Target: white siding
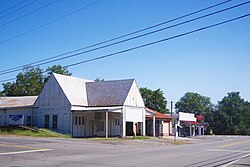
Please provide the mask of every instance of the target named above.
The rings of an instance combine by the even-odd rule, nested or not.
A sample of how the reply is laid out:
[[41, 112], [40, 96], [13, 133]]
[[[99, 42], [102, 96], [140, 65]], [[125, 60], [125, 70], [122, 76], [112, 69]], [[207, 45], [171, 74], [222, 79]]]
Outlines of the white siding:
[[6, 121], [6, 125], [9, 125], [9, 116], [12, 115], [23, 115], [24, 122], [23, 123], [25, 126], [27, 123], [27, 116], [32, 116], [32, 108], [30, 107], [31, 108], [27, 108], [7, 109], [5, 114], [5, 111], [0, 110], [0, 126], [3, 126], [5, 123]]
[[134, 81], [132, 85], [125, 101], [124, 105], [129, 106], [141, 107], [145, 107], [144, 104], [144, 103], [139, 90], [137, 85], [135, 81]]
[[37, 118], [38, 116], [37, 125], [40, 128], [44, 128], [44, 123], [45, 115], [49, 115], [50, 119], [49, 120], [49, 129], [52, 129], [52, 121], [53, 115], [57, 115], [58, 119], [57, 129], [54, 129], [52, 130], [61, 133], [67, 134], [71, 134], [71, 113], [70, 113], [68, 108], [67, 107], [63, 107], [49, 108], [45, 107], [43, 108], [39, 108], [37, 112]]
[[143, 117], [145, 117], [145, 115], [144, 108], [130, 107], [125, 107], [126, 113], [125, 111], [126, 115], [126, 122], [143, 122]]
[[68, 106], [69, 104], [69, 103], [65, 95], [60, 86], [56, 80], [54, 76], [52, 76], [48, 81], [46, 85], [44, 87], [37, 100], [34, 105], [35, 107], [48, 106]]
[[191, 113], [186, 113], [181, 112], [177, 113], [179, 114], [179, 121], [183, 121], [181, 120], [186, 121], [196, 121], [195, 115]]

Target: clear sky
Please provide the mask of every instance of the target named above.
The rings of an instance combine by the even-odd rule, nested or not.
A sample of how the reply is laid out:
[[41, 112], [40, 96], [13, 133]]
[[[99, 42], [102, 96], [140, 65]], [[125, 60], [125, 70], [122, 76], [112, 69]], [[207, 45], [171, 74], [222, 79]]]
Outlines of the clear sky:
[[[167, 100], [176, 102], [188, 91], [200, 93], [202, 95], [210, 97], [214, 104], [232, 91], [239, 91], [244, 99], [250, 101], [250, 16], [246, 18], [213, 28], [144, 48], [97, 61], [81, 64], [68, 69], [74, 76], [93, 80], [98, 77], [111, 80], [135, 78], [140, 87], [146, 87], [154, 90], [159, 88], [163, 90]], [[140, 0], [102, 0], [65, 18], [19, 37], [14, 39], [12, 38], [63, 16], [69, 13], [96, 1], [93, 0], [59, 0], [36, 12], [19, 19], [16, 19], [55, 0], [27, 0], [23, 3], [22, 0], [0, 0], [0, 53], [1, 61], [0, 70], [18, 66], [93, 44], [131, 32], [219, 3], [224, 1], [206, 0]], [[142, 38], [118, 45], [72, 58], [41, 66], [44, 69], [54, 64], [65, 65], [114, 52], [169, 37], [222, 21], [250, 13], [250, 4], [241, 7], [190, 23], [183, 25]], [[241, 0], [233, 0], [225, 4], [207, 11], [160, 27], [161, 28], [241, 3], [247, 1]], [[17, 72], [0, 76], [0, 80], [16, 77]], [[21, 4], [5, 12], [3, 11], [18, 3]], [[30, 3], [31, 4], [15, 12], [11, 12]]]

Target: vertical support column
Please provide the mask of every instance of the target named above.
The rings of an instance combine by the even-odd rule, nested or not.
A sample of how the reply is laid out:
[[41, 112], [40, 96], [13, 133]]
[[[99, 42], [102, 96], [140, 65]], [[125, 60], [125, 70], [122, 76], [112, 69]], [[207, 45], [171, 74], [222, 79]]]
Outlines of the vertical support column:
[[153, 117], [153, 137], [155, 137], [155, 125], [156, 127], [155, 122], [155, 114]]
[[126, 135], [126, 111], [124, 106], [122, 109], [122, 137], [125, 137]]
[[145, 118], [146, 120], [145, 116], [146, 118], [145, 109], [146, 108], [142, 108], [142, 116], [143, 124], [142, 122], [143, 129], [142, 127], [143, 132], [142, 130], [142, 135], [145, 136], [146, 134], [146, 123]]
[[190, 138], [192, 135], [192, 127], [191, 123], [189, 127], [190, 133]]
[[204, 132], [205, 130], [203, 129], [205, 129], [203, 125], [202, 127], [203, 135], [202, 133], [203, 137], [205, 135]]
[[197, 127], [199, 128], [199, 136], [201, 136], [201, 126]]
[[197, 135], [196, 134], [196, 126], [194, 124], [193, 129], [193, 136]]
[[105, 133], [106, 131], [105, 137], [108, 138], [108, 111], [106, 111], [106, 130]]

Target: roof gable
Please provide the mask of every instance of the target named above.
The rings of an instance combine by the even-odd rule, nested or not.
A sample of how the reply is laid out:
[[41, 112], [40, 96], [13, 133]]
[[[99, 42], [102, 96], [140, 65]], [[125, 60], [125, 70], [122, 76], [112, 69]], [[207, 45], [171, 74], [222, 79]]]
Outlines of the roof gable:
[[88, 106], [87, 100], [86, 89], [86, 82], [92, 82], [89, 80], [87, 80], [79, 78], [68, 76], [57, 74], [53, 73], [53, 75], [57, 81], [64, 93], [68, 100], [71, 105], [75, 105]]
[[133, 79], [129, 79], [127, 80], [121, 80], [109, 81], [91, 82], [87, 82], [86, 85], [87, 92], [88, 106], [120, 106], [124, 105], [125, 101], [127, 97], [131, 87], [134, 81]]

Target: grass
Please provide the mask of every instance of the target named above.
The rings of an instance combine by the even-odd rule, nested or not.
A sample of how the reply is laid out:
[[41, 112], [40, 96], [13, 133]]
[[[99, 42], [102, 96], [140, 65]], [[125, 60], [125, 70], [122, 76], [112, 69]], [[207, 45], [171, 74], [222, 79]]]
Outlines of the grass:
[[0, 135], [11, 135], [24, 136], [41, 137], [57, 137], [68, 138], [72, 137], [69, 135], [65, 135], [58, 133], [45, 129], [39, 129], [39, 131], [38, 132], [34, 132], [29, 130], [12, 130], [8, 131], [4, 130], [0, 130]]
[[151, 138], [148, 136], [133, 136], [132, 139], [135, 140], [146, 140]]

